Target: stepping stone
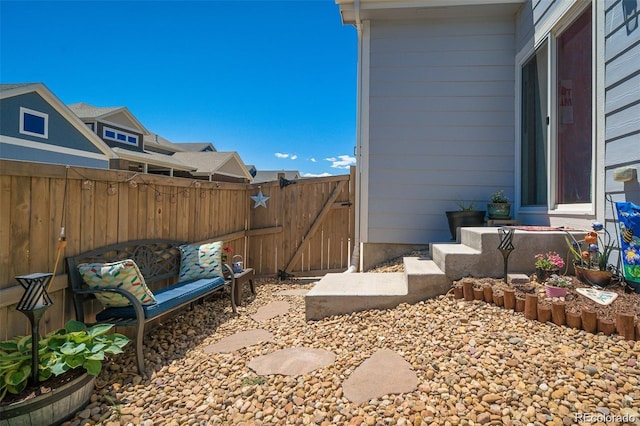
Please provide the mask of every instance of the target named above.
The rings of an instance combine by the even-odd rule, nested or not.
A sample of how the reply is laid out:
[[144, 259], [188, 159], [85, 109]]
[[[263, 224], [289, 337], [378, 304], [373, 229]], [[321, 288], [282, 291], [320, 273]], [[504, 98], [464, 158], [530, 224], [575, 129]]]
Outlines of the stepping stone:
[[273, 334], [266, 330], [262, 329], [254, 329], [252, 330], [238, 332], [204, 348], [203, 352], [208, 354], [215, 353], [230, 353], [242, 348], [258, 344], [264, 342], [272, 341], [274, 337]]
[[277, 293], [278, 295], [289, 296], [304, 296], [308, 293], [309, 289], [290, 289], [292, 290], [287, 290]]
[[254, 320], [259, 322], [273, 318], [284, 314], [288, 312], [290, 308], [290, 304], [284, 301], [276, 301], [269, 304], [258, 309], [256, 313], [251, 316]]
[[259, 375], [281, 374], [282, 375], [293, 376], [305, 374], [309, 373], [314, 370], [331, 364], [335, 362], [336, 355], [331, 352], [321, 349], [299, 347], [295, 348], [286, 348], [273, 353], [261, 356], [253, 359], [249, 362], [248, 367], [255, 371]]
[[383, 349], [376, 352], [359, 366], [354, 371], [343, 384], [344, 395], [356, 405], [384, 395], [411, 392], [417, 388], [418, 379], [410, 364], [394, 351], [387, 349]]

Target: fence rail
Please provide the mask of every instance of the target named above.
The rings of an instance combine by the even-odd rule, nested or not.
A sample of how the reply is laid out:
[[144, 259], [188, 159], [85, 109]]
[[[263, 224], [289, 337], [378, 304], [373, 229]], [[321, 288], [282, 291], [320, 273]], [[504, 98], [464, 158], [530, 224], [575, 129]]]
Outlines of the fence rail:
[[[50, 290], [54, 304], [46, 313], [41, 323], [42, 333], [58, 328], [74, 316], [72, 304], [66, 290], [66, 278], [62, 258], [110, 244], [133, 240], [163, 238], [193, 242], [220, 239], [237, 254], [242, 254], [246, 265], [254, 267], [259, 275], [317, 274], [346, 269], [353, 242], [353, 168], [350, 175], [298, 180], [296, 184], [281, 186], [278, 181], [259, 184], [212, 182], [130, 172], [0, 160], [0, 340], [29, 333], [28, 320], [14, 308], [23, 292], [14, 277], [37, 272], [52, 272], [57, 259], [61, 228], [66, 242]], [[261, 190], [268, 198], [266, 208], [255, 205], [251, 197]]]

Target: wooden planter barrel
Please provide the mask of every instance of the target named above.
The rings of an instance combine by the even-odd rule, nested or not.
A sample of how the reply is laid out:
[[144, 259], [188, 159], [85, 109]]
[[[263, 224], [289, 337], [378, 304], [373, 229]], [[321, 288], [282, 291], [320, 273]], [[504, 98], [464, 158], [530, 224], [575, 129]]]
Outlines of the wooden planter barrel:
[[61, 423], [69, 418], [87, 404], [94, 389], [95, 377], [85, 373], [50, 392], [27, 400], [4, 406], [0, 406], [0, 420], [8, 420], [8, 425], [32, 425], [37, 426]]

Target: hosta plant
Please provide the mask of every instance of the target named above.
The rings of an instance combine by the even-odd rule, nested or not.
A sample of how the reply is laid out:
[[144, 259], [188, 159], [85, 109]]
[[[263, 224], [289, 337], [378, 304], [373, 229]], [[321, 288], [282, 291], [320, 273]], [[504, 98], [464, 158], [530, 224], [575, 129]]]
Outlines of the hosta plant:
[[[96, 376], [100, 373], [105, 354], [114, 354], [123, 353], [122, 349], [130, 340], [124, 335], [117, 333], [106, 334], [112, 329], [113, 325], [109, 324], [100, 324], [87, 328], [84, 323], [71, 320], [63, 328], [48, 334], [38, 342], [39, 358], [39, 365], [38, 369], [39, 381], [44, 382], [53, 375], [57, 376], [76, 368], [84, 368], [88, 374]], [[18, 336], [10, 340], [0, 342], [0, 401], [2, 401], [7, 393], [18, 394], [25, 389], [32, 374], [31, 367], [31, 336]]]

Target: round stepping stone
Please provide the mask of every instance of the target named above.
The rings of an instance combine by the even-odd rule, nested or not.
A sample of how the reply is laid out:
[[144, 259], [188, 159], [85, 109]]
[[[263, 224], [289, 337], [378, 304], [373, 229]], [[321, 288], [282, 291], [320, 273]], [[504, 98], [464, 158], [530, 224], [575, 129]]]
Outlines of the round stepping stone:
[[256, 313], [251, 316], [254, 320], [259, 322], [267, 320], [284, 314], [288, 312], [290, 308], [290, 303], [283, 301], [276, 301], [269, 304], [258, 309]]
[[292, 376], [306, 374], [314, 370], [334, 363], [336, 355], [331, 352], [321, 349], [299, 347], [295, 348], [287, 348], [265, 355], [255, 358], [249, 362], [248, 366], [259, 375], [281, 374], [282, 375]]
[[278, 293], [277, 292], [278, 295], [289, 296], [304, 296], [310, 291], [307, 289], [292, 289], [290, 290], [285, 290]]
[[274, 337], [273, 334], [266, 330], [262, 329], [255, 329], [251, 330], [238, 332], [204, 348], [203, 352], [208, 354], [215, 353], [229, 353], [242, 348], [265, 342], [272, 341]]
[[410, 364], [394, 351], [387, 349], [383, 349], [376, 352], [359, 366], [354, 371], [343, 384], [344, 395], [356, 405], [384, 395], [411, 392], [417, 388], [418, 379]]

